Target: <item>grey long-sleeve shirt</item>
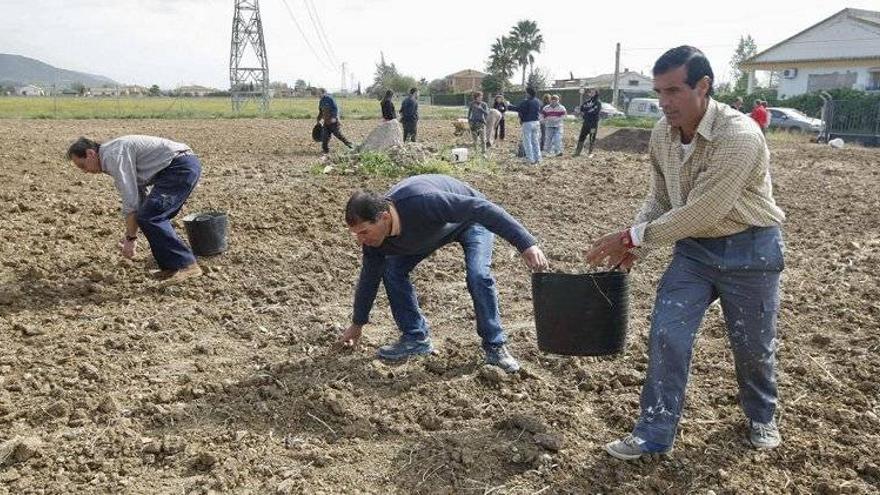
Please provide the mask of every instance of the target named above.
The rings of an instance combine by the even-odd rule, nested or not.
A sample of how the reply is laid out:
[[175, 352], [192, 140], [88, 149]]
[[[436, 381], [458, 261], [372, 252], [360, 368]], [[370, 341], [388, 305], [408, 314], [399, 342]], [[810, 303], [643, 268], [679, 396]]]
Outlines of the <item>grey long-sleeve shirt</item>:
[[99, 145], [99, 155], [102, 171], [113, 177], [115, 185], [122, 199], [122, 214], [127, 215], [137, 211], [141, 202], [144, 189], [151, 184], [154, 177], [169, 165], [179, 153], [192, 151], [188, 145], [157, 137], [140, 135], [126, 135]]

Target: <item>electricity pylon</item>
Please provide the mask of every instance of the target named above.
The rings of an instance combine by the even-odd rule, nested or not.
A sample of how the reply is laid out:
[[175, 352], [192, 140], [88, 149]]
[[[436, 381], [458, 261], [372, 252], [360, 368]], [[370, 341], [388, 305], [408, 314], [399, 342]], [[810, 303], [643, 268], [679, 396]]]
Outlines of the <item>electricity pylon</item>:
[[[230, 89], [233, 110], [238, 112], [245, 101], [259, 99], [261, 111], [266, 112], [269, 106], [269, 81], [268, 66], [258, 0], [235, 0], [235, 9], [232, 27], [231, 49], [230, 56]], [[255, 53], [259, 67], [241, 67], [243, 57], [251, 47]]]

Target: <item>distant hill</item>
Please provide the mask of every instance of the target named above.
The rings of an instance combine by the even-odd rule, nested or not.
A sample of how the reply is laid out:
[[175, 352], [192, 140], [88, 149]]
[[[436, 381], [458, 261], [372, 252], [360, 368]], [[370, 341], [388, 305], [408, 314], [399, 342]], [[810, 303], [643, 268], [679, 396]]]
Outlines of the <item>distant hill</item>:
[[19, 85], [32, 84], [40, 86], [46, 89], [51, 88], [53, 84], [60, 89], [67, 88], [78, 82], [88, 87], [99, 87], [103, 85], [114, 85], [119, 84], [111, 79], [102, 76], [58, 68], [34, 59], [17, 55], [0, 53], [0, 85]]

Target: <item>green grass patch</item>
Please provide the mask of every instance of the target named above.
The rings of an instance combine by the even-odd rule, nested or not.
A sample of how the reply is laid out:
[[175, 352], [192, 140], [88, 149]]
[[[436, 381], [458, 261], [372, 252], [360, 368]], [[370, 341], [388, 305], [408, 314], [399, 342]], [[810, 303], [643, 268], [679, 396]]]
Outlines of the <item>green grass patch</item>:
[[[0, 97], [0, 118], [13, 119], [208, 119], [241, 118], [312, 119], [317, 115], [318, 98], [288, 98], [271, 100], [268, 112], [263, 114], [255, 102], [246, 102], [238, 113], [233, 111], [230, 98], [216, 97], [191, 97], [187, 98], [167, 97], [18, 97]], [[342, 120], [371, 120], [381, 118], [379, 101], [368, 98], [337, 98]], [[464, 116], [466, 111], [465, 107], [444, 107], [420, 104], [420, 116], [424, 119], [451, 119]], [[400, 100], [394, 103], [399, 107]]]
[[600, 125], [610, 127], [618, 127], [639, 128], [652, 129], [658, 120], [641, 117], [613, 117], [601, 121]]

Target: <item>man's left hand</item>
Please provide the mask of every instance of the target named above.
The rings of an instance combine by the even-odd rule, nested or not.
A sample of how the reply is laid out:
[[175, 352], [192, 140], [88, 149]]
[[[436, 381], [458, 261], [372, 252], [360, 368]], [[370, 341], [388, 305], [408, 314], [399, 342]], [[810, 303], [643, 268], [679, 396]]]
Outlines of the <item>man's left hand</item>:
[[526, 264], [532, 271], [539, 272], [545, 271], [549, 268], [549, 264], [544, 254], [537, 245], [534, 245], [522, 252], [522, 256]]
[[131, 259], [135, 256], [137, 240], [129, 240], [125, 237], [120, 240], [119, 247], [122, 255], [126, 258]]
[[[630, 260], [626, 259], [631, 256], [624, 240], [627, 231], [622, 231], [605, 235], [593, 243], [590, 249], [585, 251], [584, 255], [587, 263], [593, 266], [616, 266]], [[628, 263], [630, 266], [634, 260]]]

